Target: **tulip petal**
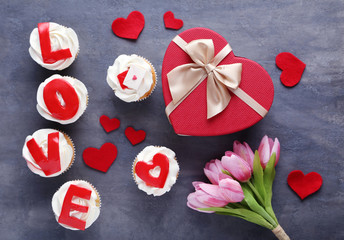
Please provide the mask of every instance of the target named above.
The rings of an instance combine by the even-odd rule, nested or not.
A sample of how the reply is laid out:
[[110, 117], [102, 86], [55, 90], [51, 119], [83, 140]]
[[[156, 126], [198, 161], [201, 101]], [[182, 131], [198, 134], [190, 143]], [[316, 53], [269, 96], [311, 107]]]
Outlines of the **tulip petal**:
[[260, 145], [258, 149], [260, 159], [262, 167], [265, 169], [266, 165], [270, 158], [270, 151], [269, 140], [267, 136], [265, 135], [262, 139]]
[[217, 174], [213, 172], [205, 168], [204, 167], [204, 172], [207, 177], [212, 184], [218, 184], [218, 174], [216, 175]]
[[239, 182], [231, 179], [223, 179], [225, 180], [221, 180], [219, 183], [220, 190], [219, 191], [221, 195], [226, 201], [233, 202], [240, 202], [244, 199], [244, 195], [243, 191]]
[[221, 197], [221, 195], [219, 193], [219, 186], [217, 185], [203, 183], [199, 185], [200, 189], [207, 193], [208, 194], [215, 197]]
[[222, 163], [225, 169], [229, 171], [235, 178], [236, 179], [242, 182], [246, 182], [247, 181], [251, 178], [251, 174], [252, 170], [247, 162], [235, 154], [234, 154], [230, 156], [232, 157], [224, 156], [222, 158]]
[[214, 213], [210, 211], [204, 211], [197, 209], [200, 208], [209, 208], [209, 206], [205, 204], [204, 204], [197, 200], [196, 193], [195, 191], [194, 193], [190, 193], [187, 198], [187, 206], [190, 208], [200, 212], [209, 213]]
[[274, 152], [276, 153], [276, 159], [275, 166], [277, 165], [280, 155], [280, 144], [278, 138], [275, 138], [274, 144], [272, 149], [271, 154]]

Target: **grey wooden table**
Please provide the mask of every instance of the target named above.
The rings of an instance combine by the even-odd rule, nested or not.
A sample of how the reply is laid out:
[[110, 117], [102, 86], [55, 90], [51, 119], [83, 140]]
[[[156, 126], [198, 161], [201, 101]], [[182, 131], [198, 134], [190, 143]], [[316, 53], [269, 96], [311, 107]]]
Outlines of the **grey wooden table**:
[[[186, 207], [186, 197], [193, 189], [191, 182], [195, 180], [207, 181], [202, 171], [206, 162], [221, 155], [232, 147], [232, 142], [237, 139], [246, 141], [256, 149], [263, 134], [279, 138], [282, 148], [274, 188], [273, 205], [280, 223], [292, 239], [344, 239], [343, 219], [344, 97], [344, 44], [344, 1], [255, 1], [228, 1], [224, 0], [204, 1], [80, 1], [39, 1], [1, 0], [0, 47], [0, 127], [0, 223], [1, 239], [275, 239], [270, 231], [236, 218], [211, 214], [201, 214]], [[117, 100], [105, 81], [107, 68], [119, 54], [139, 54], [151, 60], [160, 76], [164, 53], [171, 39], [178, 33], [186, 29], [200, 26], [215, 30], [226, 38], [237, 55], [249, 58], [261, 64], [270, 74], [275, 86], [275, 98], [271, 110], [265, 119], [249, 129], [231, 135], [214, 137], [180, 137], [175, 135], [164, 113], [164, 105], [160, 80], [153, 96], [141, 103], [129, 104]], [[88, 88], [90, 101], [85, 114], [74, 124], [63, 126], [43, 119], [36, 110], [36, 91], [40, 83], [55, 72], [43, 69], [32, 60], [28, 53], [30, 33], [37, 22], [53, 21], [73, 28], [78, 34], [81, 49], [77, 61], [60, 74], [74, 76], [83, 81]], [[26, 136], [41, 128], [60, 128], [71, 136], [76, 146], [77, 155], [75, 164], [66, 174], [52, 179], [45, 179], [30, 173], [20, 153]], [[102, 210], [99, 219], [86, 231], [68, 231], [57, 224], [51, 209], [51, 199], [53, 194], [65, 181], [84, 178], [94, 184], [102, 196]], [[162, 145], [173, 149], [177, 154], [181, 169], [178, 181], [169, 193], [161, 197], [148, 196], [137, 188], [131, 176], [131, 167], [134, 156], [147, 145]], [[320, 191], [302, 202], [289, 188], [286, 182], [288, 173], [296, 168], [306, 172], [317, 171], [323, 176], [324, 182]], [[307, 64], [301, 82], [294, 88], [286, 88], [279, 81], [280, 70], [275, 66], [275, 56], [282, 51], [290, 51]], [[87, 146], [99, 147], [107, 141], [116, 144], [119, 152], [116, 161], [106, 174], [88, 168], [82, 161], [82, 152]], [[111, 32], [111, 22], [118, 17], [126, 17], [132, 10], [139, 10], [144, 14], [146, 21], [145, 27], [137, 42], [118, 38]], [[124, 136], [124, 128], [129, 125], [147, 130], [147, 139], [133, 148]], [[184, 22], [184, 26], [180, 31], [166, 30], [163, 24], [163, 14], [171, 9]], [[103, 114], [120, 118], [121, 128], [107, 135], [99, 124], [97, 119]]]

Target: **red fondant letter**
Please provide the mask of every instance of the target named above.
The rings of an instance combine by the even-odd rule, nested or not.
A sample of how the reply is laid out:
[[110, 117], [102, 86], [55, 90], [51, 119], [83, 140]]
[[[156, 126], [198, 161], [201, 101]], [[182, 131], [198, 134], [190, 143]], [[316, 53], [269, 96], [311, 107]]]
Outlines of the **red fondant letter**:
[[64, 199], [61, 211], [58, 221], [58, 222], [69, 226], [75, 228], [82, 230], [85, 230], [86, 222], [79, 219], [75, 217], [70, 216], [70, 211], [73, 210], [86, 213], [88, 210], [88, 206], [84, 206], [72, 203], [72, 200], [74, 196], [88, 200], [90, 199], [92, 191], [72, 184], [67, 191], [67, 192]]
[[69, 48], [67, 49], [63, 49], [55, 51], [51, 51], [51, 42], [49, 32], [49, 24], [50, 23], [46, 22], [44, 23], [40, 23], [38, 24], [38, 28], [40, 43], [42, 58], [44, 63], [48, 64], [52, 64], [58, 61], [59, 60], [66, 59], [72, 57], [72, 55]]
[[59, 148], [59, 132], [56, 132], [48, 134], [48, 157], [46, 157], [43, 151], [39, 146], [35, 140], [34, 138], [33, 138], [27, 142], [27, 146], [30, 153], [34, 159], [35, 161], [40, 167], [46, 176], [48, 176], [60, 171], [61, 169], [60, 161]]
[[[79, 108], [79, 100], [78, 96], [76, 92], [70, 83], [62, 79], [55, 79], [51, 81], [44, 87], [43, 94], [44, 101], [48, 110], [51, 112], [52, 117], [62, 120], [67, 120], [72, 118], [77, 112]], [[61, 94], [64, 102], [63, 106], [58, 98], [57, 93]]]

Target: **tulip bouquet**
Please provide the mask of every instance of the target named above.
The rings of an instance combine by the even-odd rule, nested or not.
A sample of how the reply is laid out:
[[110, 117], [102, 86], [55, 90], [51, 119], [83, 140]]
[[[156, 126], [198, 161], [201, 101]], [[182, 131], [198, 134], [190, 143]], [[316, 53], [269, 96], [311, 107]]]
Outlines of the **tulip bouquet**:
[[276, 237], [281, 240], [289, 240], [288, 236], [279, 224], [271, 205], [272, 193], [272, 187], [275, 175], [275, 167], [279, 159], [280, 151], [280, 143], [276, 137], [274, 141], [266, 136], [264, 136], [257, 151], [254, 154], [250, 147], [247, 143], [234, 142], [233, 147], [233, 151], [227, 151], [221, 160], [212, 160], [205, 165], [204, 172], [211, 184], [200, 182], [193, 182], [196, 191], [188, 195], [187, 202], [188, 207], [201, 212], [208, 213], [215, 213], [223, 215], [229, 215], [241, 218], [272, 230]]

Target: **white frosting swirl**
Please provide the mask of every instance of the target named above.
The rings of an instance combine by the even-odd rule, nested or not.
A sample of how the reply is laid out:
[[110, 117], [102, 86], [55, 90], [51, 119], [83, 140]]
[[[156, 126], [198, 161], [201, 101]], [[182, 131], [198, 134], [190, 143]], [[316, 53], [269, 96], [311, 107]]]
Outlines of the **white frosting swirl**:
[[[54, 177], [59, 175], [65, 171], [69, 166], [73, 158], [74, 151], [73, 147], [68, 144], [64, 134], [56, 130], [52, 129], [40, 129], [35, 132], [31, 135], [27, 136], [22, 150], [22, 156], [26, 159], [28, 168], [34, 173], [42, 177]], [[58, 172], [48, 176], [45, 175], [41, 168], [36, 162], [32, 156], [27, 146], [27, 142], [33, 138], [34, 138], [37, 143], [42, 149], [45, 155], [47, 156], [48, 148], [48, 134], [55, 132], [59, 132], [59, 146], [60, 162], [61, 170]]]
[[[107, 82], [110, 87], [114, 90], [116, 96], [122, 100], [126, 102], [132, 102], [137, 101], [147, 93], [151, 88], [154, 83], [153, 78], [152, 69], [149, 63], [147, 63], [145, 59], [141, 57], [134, 54], [130, 55], [123, 55], [118, 56], [113, 65], [108, 67], [107, 76]], [[133, 65], [140, 67], [146, 70], [145, 75], [138, 89], [138, 90], [127, 88], [123, 90], [121, 86], [117, 77], [119, 74], [129, 69]]]
[[[155, 196], [160, 196], [167, 192], [169, 192], [171, 188], [175, 183], [177, 179], [177, 176], [179, 172], [179, 167], [178, 163], [175, 158], [175, 154], [172, 150], [165, 147], [148, 146], [142, 150], [137, 156], [137, 162], [142, 161], [151, 164], [154, 156], [158, 153], [164, 154], [169, 160], [169, 171], [164, 187], [160, 188], [149, 186], [135, 173], [135, 179], [138, 185], [139, 189], [145, 192], [149, 195], [153, 194]], [[158, 177], [160, 173], [160, 169], [157, 167], [150, 171], [153, 177]]]
[[[40, 85], [37, 92], [37, 107], [36, 105], [37, 110], [41, 116], [48, 120], [58, 122], [61, 124], [69, 124], [74, 122], [77, 121], [84, 112], [86, 110], [87, 104], [88, 93], [86, 88], [84, 84], [80, 81], [74, 78], [66, 76], [62, 76], [57, 74], [54, 74], [43, 82]], [[75, 90], [78, 96], [79, 102], [79, 107], [77, 113], [71, 118], [67, 120], [63, 120], [57, 119], [52, 116], [50, 112], [47, 108], [43, 97], [43, 92], [44, 88], [48, 83], [57, 78], [65, 80], [70, 83]], [[60, 101], [62, 105], [63, 104], [63, 100], [61, 96], [57, 95]]]
[[[77, 197], [73, 197], [72, 202], [76, 204], [84, 206], [88, 206], [88, 212], [80, 212], [74, 210], [70, 211], [70, 216], [75, 217], [86, 222], [85, 229], [91, 226], [95, 220], [99, 217], [100, 211], [100, 198], [97, 193], [94, 187], [89, 183], [85, 181], [81, 180], [76, 180], [72, 181], [69, 181], [63, 184], [57, 192], [53, 195], [52, 202], [52, 207], [57, 223], [62, 209], [64, 199], [68, 189], [72, 184], [92, 191], [91, 196], [89, 201], [85, 199]], [[62, 226], [68, 229], [73, 230], [80, 230], [61, 223], [58, 223]]]
[[31, 32], [30, 39], [30, 44], [29, 53], [33, 60], [43, 67], [50, 70], [62, 70], [70, 66], [74, 61], [79, 50], [79, 43], [77, 35], [73, 29], [65, 27], [56, 23], [50, 22], [49, 25], [49, 33], [51, 45], [51, 50], [56, 51], [61, 49], [65, 49], [69, 48], [72, 55], [72, 57], [66, 59], [62, 59], [55, 62], [56, 63], [48, 64], [43, 62], [41, 51], [39, 35], [38, 28], [36, 28]]

